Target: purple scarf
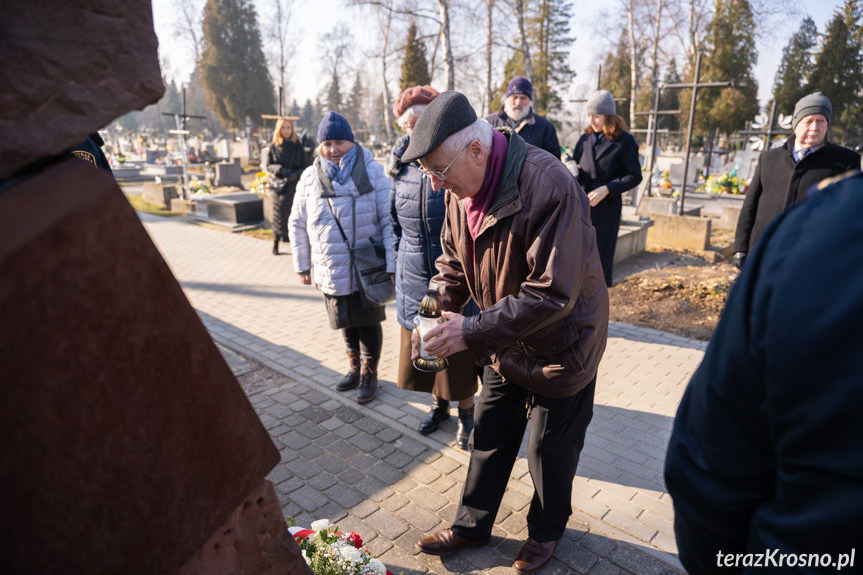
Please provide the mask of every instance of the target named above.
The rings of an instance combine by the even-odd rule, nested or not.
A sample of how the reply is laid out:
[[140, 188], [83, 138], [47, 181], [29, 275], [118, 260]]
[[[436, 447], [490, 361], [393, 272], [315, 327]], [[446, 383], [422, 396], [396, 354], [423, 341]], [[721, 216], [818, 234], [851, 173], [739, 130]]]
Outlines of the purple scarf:
[[497, 195], [506, 155], [508, 148], [508, 139], [501, 133], [494, 130], [491, 149], [482, 187], [477, 194], [470, 198], [464, 198], [463, 203], [466, 214], [468, 228], [471, 238], [475, 240], [481, 228], [484, 217], [492, 206]]

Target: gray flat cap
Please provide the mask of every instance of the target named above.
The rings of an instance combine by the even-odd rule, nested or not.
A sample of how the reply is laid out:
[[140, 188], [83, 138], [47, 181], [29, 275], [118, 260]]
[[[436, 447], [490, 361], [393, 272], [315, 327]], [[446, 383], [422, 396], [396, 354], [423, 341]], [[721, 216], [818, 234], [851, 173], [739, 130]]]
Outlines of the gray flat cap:
[[804, 118], [809, 115], [820, 114], [825, 116], [829, 124], [832, 120], [832, 106], [830, 100], [820, 92], [815, 92], [802, 98], [796, 103], [792, 119], [792, 129], [795, 129], [798, 123]]
[[402, 162], [409, 162], [423, 157], [431, 153], [437, 148], [451, 135], [473, 124], [477, 119], [477, 115], [465, 95], [455, 91], [445, 91], [432, 101], [421, 114], [414, 127], [409, 144], [402, 157]]

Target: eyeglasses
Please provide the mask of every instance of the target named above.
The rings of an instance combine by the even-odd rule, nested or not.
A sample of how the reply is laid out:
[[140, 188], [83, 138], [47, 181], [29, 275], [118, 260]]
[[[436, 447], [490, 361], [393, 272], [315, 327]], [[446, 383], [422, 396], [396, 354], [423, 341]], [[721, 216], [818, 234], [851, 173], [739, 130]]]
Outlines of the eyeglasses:
[[432, 170], [428, 170], [420, 166], [419, 170], [425, 175], [436, 178], [440, 181], [446, 181], [446, 172], [473, 142], [473, 140], [467, 144], [456, 156], [442, 171]]

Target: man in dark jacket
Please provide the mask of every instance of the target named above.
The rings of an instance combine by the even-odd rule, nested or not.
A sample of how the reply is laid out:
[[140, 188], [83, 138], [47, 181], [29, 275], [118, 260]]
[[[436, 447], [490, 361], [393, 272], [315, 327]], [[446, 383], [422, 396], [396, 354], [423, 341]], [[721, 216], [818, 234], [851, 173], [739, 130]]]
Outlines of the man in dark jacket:
[[509, 127], [516, 131], [527, 143], [545, 150], [560, 160], [561, 150], [554, 125], [545, 118], [536, 114], [532, 107], [533, 89], [530, 81], [522, 77], [515, 77], [509, 84], [505, 94], [504, 105], [500, 112], [490, 115], [485, 118], [493, 127]]
[[791, 206], [804, 200], [808, 189], [822, 180], [860, 167], [860, 155], [849, 149], [830, 143], [827, 139], [827, 130], [832, 117], [832, 107], [829, 99], [819, 91], [804, 97], [796, 103], [792, 121], [794, 135], [789, 138], [783, 147], [766, 151], [760, 157], [738, 220], [733, 250], [735, 264], [740, 268], [748, 253], [752, 251], [767, 226], [780, 214]]
[[113, 172], [105, 155], [101, 147], [105, 145], [104, 139], [97, 133], [89, 135], [86, 140], [79, 145], [73, 148], [70, 153], [75, 156], [92, 164], [113, 176]]
[[[419, 159], [434, 188], [445, 187], [447, 212], [441, 237], [443, 253], [436, 262], [438, 272], [429, 285], [440, 297], [447, 321], [423, 334], [426, 353], [445, 357], [467, 348], [485, 368], [481, 395], [476, 406], [470, 465], [453, 525], [416, 542], [422, 552], [441, 556], [487, 544], [529, 419], [527, 459], [536, 488], [528, 515], [528, 539], [515, 558], [514, 567], [519, 572], [535, 572], [551, 559], [571, 513], [572, 483], [592, 411], [597, 369], [607, 341], [609, 301], [590, 220], [588, 199], [562, 162], [526, 142], [507, 127], [495, 132], [486, 121], [478, 120], [465, 95], [447, 91], [434, 100], [419, 117], [403, 160]], [[472, 295], [482, 313], [469, 318], [457, 313]]]
[[681, 561], [689, 573], [761, 573], [765, 567], [781, 567], [773, 572], [822, 573], [846, 568], [859, 573], [860, 520], [863, 515], [863, 417], [863, 329], [863, 266], [859, 266], [863, 221], [863, 175], [859, 174], [816, 192], [804, 203], [787, 211], [766, 231], [736, 283], [703, 360], [689, 384], [677, 414], [667, 454], [665, 478], [674, 506], [676, 539]]

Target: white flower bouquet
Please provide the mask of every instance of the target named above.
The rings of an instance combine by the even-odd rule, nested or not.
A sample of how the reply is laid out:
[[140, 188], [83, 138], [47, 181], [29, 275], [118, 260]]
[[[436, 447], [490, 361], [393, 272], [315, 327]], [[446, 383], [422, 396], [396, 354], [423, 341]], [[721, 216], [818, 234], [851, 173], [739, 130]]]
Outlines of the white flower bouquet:
[[304, 559], [316, 575], [392, 575], [381, 561], [362, 548], [362, 538], [353, 532], [347, 534], [339, 532], [337, 526], [330, 524], [329, 520], [323, 519], [312, 522], [310, 529], [299, 528], [293, 525], [293, 520], [289, 517], [289, 531], [301, 548]]

